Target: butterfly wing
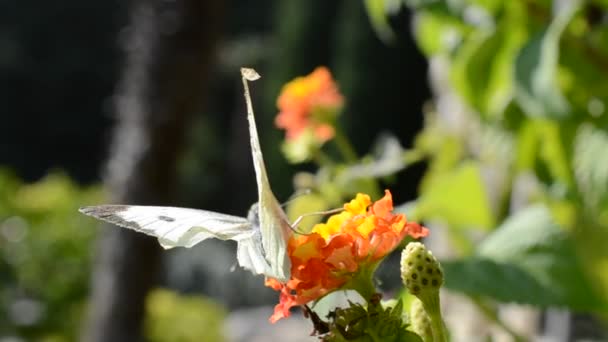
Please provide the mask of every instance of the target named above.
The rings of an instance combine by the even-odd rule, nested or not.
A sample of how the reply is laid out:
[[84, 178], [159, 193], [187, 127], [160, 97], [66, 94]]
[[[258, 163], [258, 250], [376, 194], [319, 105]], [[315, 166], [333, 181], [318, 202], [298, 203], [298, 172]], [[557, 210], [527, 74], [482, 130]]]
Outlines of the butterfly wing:
[[261, 237], [258, 233], [253, 238], [244, 239], [239, 241], [237, 249], [237, 258], [240, 266], [251, 271], [255, 274], [264, 274], [270, 276], [274, 273], [273, 272], [268, 262], [264, 256], [264, 251], [262, 250]]
[[242, 68], [241, 70], [243, 77], [247, 107], [251, 148], [258, 190], [259, 227], [261, 232], [261, 237], [264, 256], [271, 268], [271, 272], [268, 276], [284, 281], [288, 280], [290, 275], [290, 261], [286, 252], [286, 248], [287, 242], [292, 232], [285, 213], [276, 199], [270, 187], [261, 150], [254, 114], [249, 95], [249, 92], [246, 80], [256, 80], [260, 76], [252, 69]]
[[239, 241], [253, 238], [254, 232], [251, 223], [245, 218], [208, 211], [194, 209], [171, 207], [143, 206], [115, 205], [102, 205], [79, 208], [81, 213], [127, 228], [157, 237], [161, 245], [166, 249], [180, 246], [191, 247], [208, 238], [217, 238], [223, 240], [234, 240]]

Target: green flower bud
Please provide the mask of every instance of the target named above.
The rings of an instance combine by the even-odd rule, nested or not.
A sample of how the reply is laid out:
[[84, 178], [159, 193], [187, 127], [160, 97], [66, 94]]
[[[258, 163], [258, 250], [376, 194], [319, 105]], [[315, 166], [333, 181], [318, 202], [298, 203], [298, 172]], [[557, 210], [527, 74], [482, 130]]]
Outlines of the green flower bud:
[[404, 284], [413, 295], [418, 296], [423, 292], [434, 291], [438, 291], [443, 284], [444, 279], [443, 272], [439, 263], [433, 255], [422, 243], [416, 242], [412, 242], [407, 245], [402, 254], [401, 265], [401, 274]]
[[445, 329], [441, 316], [440, 307], [439, 289], [443, 285], [444, 277], [440, 264], [432, 254], [422, 243], [416, 242], [412, 242], [407, 245], [402, 254], [401, 265], [401, 274], [403, 282], [409, 292], [418, 298], [430, 320], [433, 334], [433, 341], [447, 341]]

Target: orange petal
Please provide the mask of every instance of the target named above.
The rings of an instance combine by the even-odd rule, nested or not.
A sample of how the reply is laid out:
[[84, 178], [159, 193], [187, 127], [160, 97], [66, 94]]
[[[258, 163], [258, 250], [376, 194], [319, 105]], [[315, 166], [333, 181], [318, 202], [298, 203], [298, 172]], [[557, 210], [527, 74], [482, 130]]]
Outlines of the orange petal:
[[316, 127], [314, 131], [315, 133], [315, 137], [321, 141], [322, 142], [328, 141], [329, 140], [333, 138], [335, 133], [334, 129], [331, 125], [325, 124], [321, 124]]
[[429, 232], [429, 229], [415, 222], [407, 222], [406, 227], [407, 233], [411, 236], [416, 239], [428, 236]]
[[373, 204], [371, 210], [376, 216], [383, 218], [390, 216], [393, 209], [392, 195], [389, 190], [385, 190], [385, 196]]
[[311, 233], [313, 234], [299, 236], [294, 239], [290, 239], [290, 246], [292, 249], [290, 256], [294, 258], [300, 259], [301, 262], [305, 262], [309, 259], [318, 256], [321, 248], [325, 243], [325, 239], [321, 235], [316, 233]]
[[276, 279], [267, 277], [265, 280], [265, 286], [269, 287], [277, 291], [281, 290], [282, 289], [284, 285]]
[[279, 302], [275, 307], [273, 315], [269, 319], [270, 323], [274, 323], [283, 318], [290, 317], [290, 308], [297, 305], [296, 300], [295, 302], [295, 297], [289, 294], [289, 290], [285, 288], [286, 289], [281, 291]]

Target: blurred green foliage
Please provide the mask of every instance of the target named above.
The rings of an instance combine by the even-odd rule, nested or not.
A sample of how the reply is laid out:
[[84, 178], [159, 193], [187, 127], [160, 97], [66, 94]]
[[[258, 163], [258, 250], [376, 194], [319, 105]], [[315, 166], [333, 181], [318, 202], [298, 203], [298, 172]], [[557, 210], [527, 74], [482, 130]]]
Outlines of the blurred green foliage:
[[[537, 305], [541, 307], [560, 306], [608, 317], [608, 219], [608, 85], [608, 26], [606, 22], [608, 7], [607, 1], [493, 0], [402, 0], [414, 13], [414, 34], [419, 47], [431, 62], [436, 97], [425, 109], [425, 127], [418, 137], [412, 153], [430, 162], [421, 184], [419, 200], [400, 207], [411, 213], [410, 217], [440, 223], [447, 228], [457, 259], [445, 262], [446, 286], [469, 295], [478, 303], [484, 298]], [[386, 30], [387, 23], [377, 19], [378, 12], [391, 13], [395, 0], [374, 0], [368, 10], [379, 31]]]
[[[104, 196], [99, 186], [82, 187], [74, 183], [64, 173], [54, 172], [35, 183], [27, 184], [5, 169], [0, 169], [0, 339], [11, 337], [21, 338], [27, 341], [39, 341], [56, 342], [77, 340], [85, 312], [89, 286], [91, 265], [98, 222], [78, 213], [78, 209], [81, 205], [100, 203]], [[222, 320], [226, 314], [220, 306], [200, 297], [182, 297], [167, 290], [155, 290], [148, 299], [147, 309], [146, 334], [151, 341], [185, 341], [200, 340], [221, 341]]]
[[[414, 148], [430, 162], [414, 212], [417, 218], [441, 222], [448, 228], [461, 259], [446, 263], [446, 286], [478, 298], [489, 297], [505, 302], [518, 302], [543, 306], [559, 306], [606, 315], [608, 311], [608, 252], [605, 247], [608, 235], [608, 116], [605, 111], [608, 98], [608, 27], [602, 19], [606, 17], [608, 3], [599, 1], [525, 1], [469, 0], [445, 1], [404, 0], [414, 13], [414, 33], [419, 46], [431, 61], [442, 67], [446, 89], [438, 91], [435, 105], [427, 108], [425, 126]], [[440, 108], [439, 103], [451, 95], [460, 99]]]
[[157, 288], [148, 295], [146, 306], [147, 315], [145, 325], [145, 334], [148, 341], [155, 342], [180, 341], [224, 341], [222, 323], [226, 313], [223, 307], [212, 301], [199, 296], [181, 296], [171, 291]]
[[19, 336], [27, 340], [60, 341], [74, 340], [78, 333], [88, 288], [93, 239], [96, 235], [98, 225], [77, 212], [78, 207], [86, 203], [96, 203], [103, 197], [99, 187], [80, 188], [62, 173], [52, 173], [35, 183], [25, 184], [5, 169], [0, 169], [0, 336]]

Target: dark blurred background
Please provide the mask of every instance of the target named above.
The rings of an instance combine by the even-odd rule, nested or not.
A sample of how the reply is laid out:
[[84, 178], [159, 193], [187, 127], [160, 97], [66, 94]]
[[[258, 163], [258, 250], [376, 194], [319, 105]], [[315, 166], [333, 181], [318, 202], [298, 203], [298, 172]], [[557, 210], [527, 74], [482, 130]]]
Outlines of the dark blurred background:
[[[242, 108], [238, 68], [241, 63], [259, 68], [265, 80], [255, 85], [257, 114], [270, 132], [271, 121], [276, 113], [274, 102], [282, 84], [294, 77], [308, 73], [316, 66], [326, 65], [332, 68], [343, 92], [349, 99], [344, 120], [349, 132], [358, 132], [354, 140], [358, 151], [365, 152], [380, 130], [393, 131], [406, 145], [421, 126], [421, 104], [428, 96], [425, 61], [417, 51], [410, 36], [407, 9], [403, 9], [390, 20], [399, 39], [387, 45], [373, 32], [363, 4], [337, 1], [312, 3], [262, 1], [254, 6], [229, 1], [218, 14], [217, 41], [213, 51], [213, 66], [207, 71], [211, 74], [203, 89], [204, 106], [189, 119], [201, 125], [189, 127], [190, 140], [211, 138], [198, 136], [208, 134], [206, 126], [213, 126], [223, 133], [215, 136], [214, 151], [228, 148], [233, 129], [232, 119]], [[67, 0], [59, 6], [35, 1], [7, 2], [0, 4], [0, 87], [4, 121], [1, 127], [0, 164], [8, 166], [26, 181], [35, 181], [53, 169], [63, 169], [74, 179], [84, 184], [99, 181], [103, 161], [107, 159], [109, 142], [115, 118], [113, 98], [126, 58], [121, 45], [128, 45], [129, 2], [109, 1], [84, 3]], [[278, 148], [271, 143], [280, 139], [281, 132], [264, 133], [269, 163], [279, 162]], [[289, 195], [289, 175], [270, 168], [277, 193]], [[159, 2], [171, 12], [170, 4], [178, 1]], [[187, 148], [200, 148], [194, 140]], [[374, 102], [367, 98], [373, 94]]]

